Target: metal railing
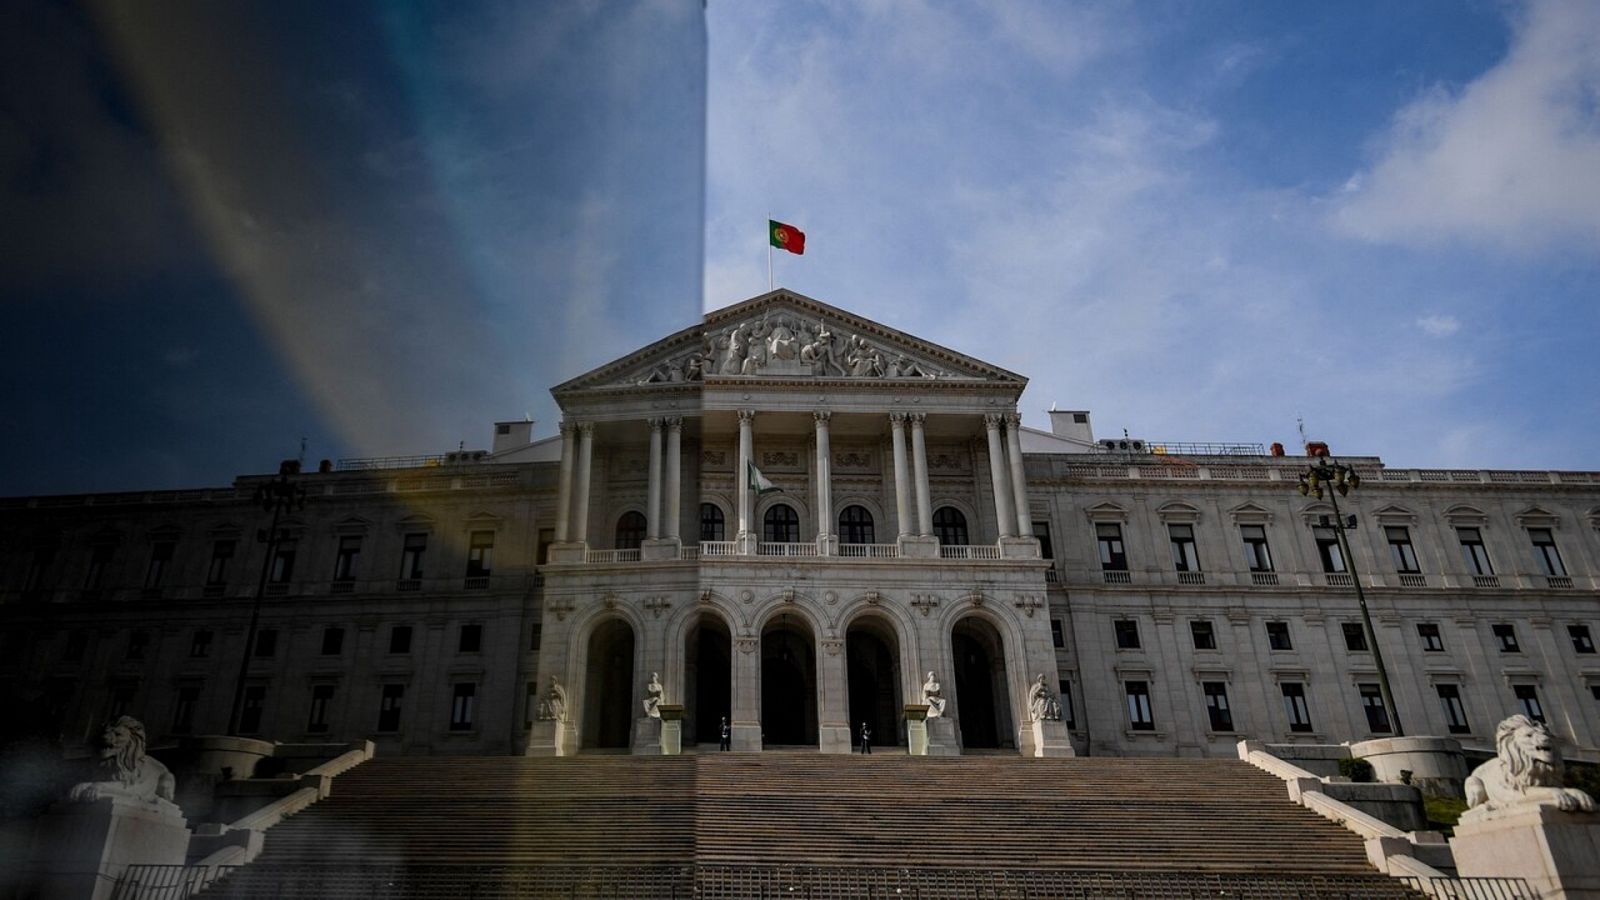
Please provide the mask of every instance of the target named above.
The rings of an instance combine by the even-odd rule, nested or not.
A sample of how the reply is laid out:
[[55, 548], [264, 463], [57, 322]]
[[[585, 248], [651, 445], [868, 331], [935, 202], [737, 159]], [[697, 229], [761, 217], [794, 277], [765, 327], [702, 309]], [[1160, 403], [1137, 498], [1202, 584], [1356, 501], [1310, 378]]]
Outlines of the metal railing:
[[1112, 897], [1154, 900], [1226, 897], [1238, 900], [1279, 900], [1288, 896], [1314, 900], [1401, 900], [1414, 891], [1452, 900], [1531, 900], [1535, 896], [1520, 879], [1394, 879], [1376, 874], [1142, 872], [1057, 869], [911, 868], [747, 865], [523, 866], [470, 865], [406, 866], [381, 865], [283, 866], [260, 863], [246, 867], [131, 866], [116, 885], [111, 900], [186, 900], [192, 896], [273, 900], [476, 898], [480, 900], [523, 898], [648, 898], [652, 900], [746, 900], [750, 898], [809, 898], [813, 900], [880, 898], [1027, 900]]

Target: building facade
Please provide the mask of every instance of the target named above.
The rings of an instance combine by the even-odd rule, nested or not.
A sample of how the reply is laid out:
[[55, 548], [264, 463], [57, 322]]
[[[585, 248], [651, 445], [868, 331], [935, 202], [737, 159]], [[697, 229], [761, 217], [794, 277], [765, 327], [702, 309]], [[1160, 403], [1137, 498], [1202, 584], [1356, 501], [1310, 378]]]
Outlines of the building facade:
[[[1409, 734], [1448, 734], [1484, 746], [1505, 714], [1535, 714], [1580, 748], [1600, 743], [1600, 473], [1389, 469], [1376, 457], [1341, 458], [1364, 479], [1339, 510], [1355, 517], [1348, 560], [1330, 529], [1332, 508], [1294, 490], [1307, 461], [1244, 448], [1095, 443], [1087, 412], [1052, 412], [1049, 432], [1020, 426], [1022, 376], [781, 289], [711, 314], [702, 322], [553, 389], [563, 416], [559, 435], [533, 441], [531, 423], [497, 423], [493, 451], [363, 462], [295, 477], [308, 494], [268, 556], [254, 476], [223, 489], [0, 499], [0, 691], [13, 732], [76, 744], [110, 714], [141, 716], [158, 741], [226, 729], [240, 663], [248, 657], [240, 731], [284, 740], [373, 738], [384, 753], [565, 753], [658, 750], [645, 702], [656, 679], [663, 704], [683, 706], [685, 743], [715, 744], [726, 717], [734, 750], [800, 746], [846, 752], [864, 722], [880, 744], [904, 744], [906, 706], [920, 706], [931, 674], [955, 750], [1112, 755], [1226, 755], [1242, 737], [1280, 742], [1360, 740], [1388, 733], [1398, 713]], [[1389, 666], [1395, 710], [1378, 693], [1372, 639]], [[1039, 676], [1059, 702], [1061, 718], [1037, 714]], [[1359, 578], [1373, 615], [1374, 635], [1362, 629], [1353, 587]], [[247, 624], [263, 578], [261, 631], [246, 648]], [[563, 686], [565, 713], [550, 711], [551, 683]]]

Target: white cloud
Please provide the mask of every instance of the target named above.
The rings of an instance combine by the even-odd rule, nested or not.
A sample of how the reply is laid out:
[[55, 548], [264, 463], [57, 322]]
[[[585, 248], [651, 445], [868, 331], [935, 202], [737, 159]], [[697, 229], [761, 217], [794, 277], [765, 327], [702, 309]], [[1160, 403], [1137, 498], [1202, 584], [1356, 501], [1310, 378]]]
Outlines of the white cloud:
[[1600, 41], [1600, 5], [1589, 0], [1540, 0], [1529, 5], [1516, 25], [1511, 47], [1503, 61], [1457, 91], [1436, 85], [1397, 113], [1372, 167], [1347, 181], [1332, 218], [1337, 228], [1371, 241], [1414, 243], [1456, 239], [1525, 253], [1574, 242], [1591, 247], [1600, 242]]
[[1423, 332], [1433, 337], [1446, 337], [1454, 334], [1462, 328], [1460, 322], [1456, 317], [1449, 315], [1433, 314], [1417, 318], [1416, 324]]

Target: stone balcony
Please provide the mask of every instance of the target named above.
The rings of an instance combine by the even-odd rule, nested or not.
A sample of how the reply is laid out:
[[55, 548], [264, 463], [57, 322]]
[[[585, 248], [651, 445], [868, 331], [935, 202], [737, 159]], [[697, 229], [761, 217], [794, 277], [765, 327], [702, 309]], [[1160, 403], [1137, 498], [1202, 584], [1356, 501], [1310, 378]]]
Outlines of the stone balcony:
[[874, 562], [905, 559], [971, 562], [1040, 561], [1037, 542], [1033, 538], [1020, 539], [1006, 538], [995, 544], [945, 545], [929, 538], [907, 537], [896, 543], [841, 543], [831, 537], [808, 542], [773, 542], [746, 540], [702, 541], [697, 544], [681, 545], [674, 541], [646, 542], [646, 546], [626, 549], [590, 549], [579, 544], [555, 545], [550, 548], [549, 564], [606, 566], [659, 562], [690, 562], [745, 561], [752, 558], [815, 559]]

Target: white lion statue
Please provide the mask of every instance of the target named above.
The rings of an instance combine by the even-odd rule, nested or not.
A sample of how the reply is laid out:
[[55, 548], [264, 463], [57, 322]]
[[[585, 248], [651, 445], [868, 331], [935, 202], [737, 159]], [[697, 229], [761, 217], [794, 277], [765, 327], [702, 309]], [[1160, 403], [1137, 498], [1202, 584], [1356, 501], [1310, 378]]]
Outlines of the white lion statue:
[[111, 777], [105, 779], [80, 783], [69, 790], [68, 801], [87, 802], [112, 797], [119, 797], [149, 801], [161, 800], [170, 802], [174, 800], [175, 781], [171, 771], [160, 761], [146, 755], [146, 730], [141, 722], [129, 716], [123, 716], [106, 725], [101, 738], [101, 756], [99, 767]]
[[1496, 728], [1497, 757], [1476, 768], [1467, 780], [1465, 787], [1470, 816], [1477, 817], [1517, 805], [1549, 805], [1564, 811], [1595, 812], [1595, 801], [1584, 791], [1560, 787], [1565, 766], [1552, 736], [1544, 724], [1523, 715], [1514, 715], [1502, 721]]

